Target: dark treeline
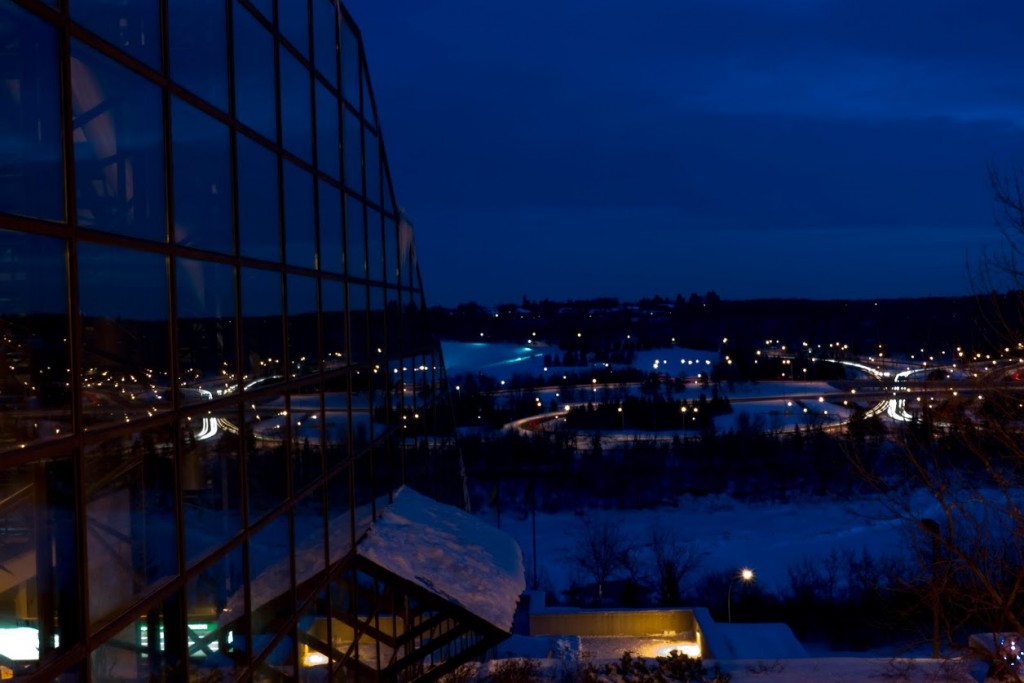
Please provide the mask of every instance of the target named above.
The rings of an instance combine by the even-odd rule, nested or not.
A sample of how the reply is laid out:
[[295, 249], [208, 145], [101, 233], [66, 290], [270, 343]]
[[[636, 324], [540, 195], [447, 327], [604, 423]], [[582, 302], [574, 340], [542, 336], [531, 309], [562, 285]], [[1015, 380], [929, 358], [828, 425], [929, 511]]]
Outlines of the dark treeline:
[[511, 431], [462, 436], [460, 440], [470, 482], [474, 510], [484, 506], [520, 515], [533, 508], [550, 512], [588, 508], [641, 508], [676, 502], [680, 495], [730, 494], [738, 498], [785, 499], [795, 495], [850, 495], [867, 490], [863, 481], [850, 465], [849, 449], [854, 448], [867, 460], [882, 458], [888, 446], [880, 431], [861, 430], [855, 435], [835, 435], [810, 427], [784, 433], [766, 431], [762, 425], [749, 424], [736, 431], [720, 434], [709, 431], [687, 437], [677, 436], [655, 440], [641, 434], [611, 446], [602, 443], [599, 432], [564, 430], [527, 436]]
[[1001, 346], [991, 331], [1011, 322], [1019, 322], [1019, 298], [1016, 294], [908, 299], [836, 300], [775, 299], [726, 301], [712, 292], [671, 298], [655, 297], [629, 303], [609, 298], [573, 301], [528, 301], [488, 308], [470, 302], [452, 308], [436, 307], [429, 310], [432, 328], [446, 339], [526, 342], [527, 338], [553, 345], [578, 356], [579, 351], [593, 353], [595, 361], [626, 353], [631, 348], [654, 348], [673, 344], [695, 348], [714, 349], [727, 337], [731, 348], [760, 345], [770, 338], [787, 344], [843, 342], [855, 353], [872, 353], [882, 344], [888, 353], [913, 353], [922, 348], [935, 351], [960, 347], [973, 350], [985, 350]]

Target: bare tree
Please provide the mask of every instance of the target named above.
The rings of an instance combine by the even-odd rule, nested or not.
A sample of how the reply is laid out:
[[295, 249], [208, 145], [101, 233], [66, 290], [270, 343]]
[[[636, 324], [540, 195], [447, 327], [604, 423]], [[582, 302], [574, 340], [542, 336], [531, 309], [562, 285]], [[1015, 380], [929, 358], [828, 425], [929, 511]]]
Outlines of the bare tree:
[[634, 565], [635, 547], [619, 526], [608, 517], [600, 516], [594, 517], [588, 516], [583, 519], [581, 528], [576, 540], [572, 555], [573, 560], [581, 570], [596, 582], [599, 606], [603, 604], [603, 591], [605, 583], [617, 571], [632, 572]]
[[650, 543], [654, 557], [655, 570], [657, 579], [659, 603], [664, 606], [676, 606], [681, 604], [682, 600], [681, 584], [685, 577], [696, 569], [701, 561], [701, 557], [695, 545], [680, 538], [674, 530], [655, 526], [651, 531]]
[[[978, 377], [970, 391], [951, 392], [940, 398], [941, 410], [923, 411], [920, 420], [893, 435], [900, 447], [891, 450], [889, 456], [869, 463], [855, 451], [850, 455], [863, 477], [882, 494], [893, 512], [905, 521], [915, 540], [909, 545], [918, 559], [918, 575], [902, 577], [905, 587], [916, 591], [931, 614], [931, 636], [937, 653], [940, 639], [962, 643], [965, 631], [1024, 632], [1024, 402], [1020, 390], [1006, 378], [1011, 371], [1009, 363], [977, 370]], [[1006, 240], [1005, 251], [987, 257], [979, 273], [972, 273], [976, 287], [993, 294], [992, 305], [985, 308], [988, 343], [1020, 355], [1024, 345], [1024, 167], [990, 168], [989, 175], [996, 205], [996, 221]]]

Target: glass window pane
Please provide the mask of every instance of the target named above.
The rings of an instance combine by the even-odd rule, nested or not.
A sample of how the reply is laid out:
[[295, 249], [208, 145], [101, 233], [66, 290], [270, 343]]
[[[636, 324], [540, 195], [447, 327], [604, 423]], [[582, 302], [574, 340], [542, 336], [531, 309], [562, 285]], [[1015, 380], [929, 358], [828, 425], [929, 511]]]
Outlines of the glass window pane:
[[366, 196], [368, 200], [378, 205], [382, 205], [381, 196], [380, 160], [379, 137], [367, 127], [364, 131], [366, 168], [365, 170]]
[[367, 297], [367, 288], [365, 284], [350, 283], [348, 299], [349, 313], [349, 327], [351, 331], [351, 343], [350, 348], [351, 360], [352, 364], [364, 363], [367, 359], [367, 310], [368, 306]]
[[74, 139], [77, 215], [79, 225], [152, 240], [166, 239], [162, 110], [159, 88], [98, 53], [77, 43], [73, 43], [71, 65], [73, 112], [75, 119]]
[[169, 41], [169, 71], [173, 80], [224, 111], [228, 109], [228, 89], [225, 3], [221, 0], [175, 0], [168, 3]]
[[258, 12], [259, 12], [270, 21], [273, 21], [273, 4], [274, 0], [250, 0], [250, 4], [254, 6]]
[[[383, 352], [386, 347], [385, 322], [385, 291], [382, 287], [374, 286], [369, 289], [370, 296], [369, 323], [371, 355], [376, 363], [383, 363]], [[376, 373], [375, 378], [383, 377], [383, 373]]]
[[100, 444], [86, 449], [83, 454], [83, 478], [86, 483], [87, 544], [90, 624], [99, 625], [160, 581], [175, 574], [177, 570], [177, 529], [174, 486], [174, 460], [171, 456], [173, 430], [151, 429], [117, 439], [107, 439]]
[[346, 223], [345, 227], [346, 247], [345, 257], [348, 275], [354, 277], [366, 277], [366, 247], [364, 205], [352, 196], [345, 195]]
[[0, 347], [0, 404], [4, 413], [0, 423], [0, 442], [4, 448], [23, 445], [38, 440], [65, 436], [71, 433], [70, 404], [70, 366], [65, 244], [63, 240], [9, 231], [0, 231], [0, 316], [5, 323], [4, 342]]
[[5, 84], [5, 94], [0, 100], [0, 177], [0, 212], [54, 220], [64, 220], [63, 179], [63, 157], [60, 136], [60, 93], [56, 34], [54, 29], [8, 1], [0, 3], [0, 32], [4, 37], [4, 58], [0, 73]]
[[318, 82], [316, 86], [317, 146], [317, 162], [319, 170], [340, 181], [340, 165], [341, 149], [339, 133], [338, 108], [339, 104], [337, 97], [325, 87]]
[[384, 223], [384, 240], [385, 268], [386, 280], [389, 285], [398, 285], [398, 257], [397, 234], [397, 227], [395, 221], [391, 218], [385, 218]]
[[281, 240], [278, 189], [278, 160], [275, 154], [243, 135], [238, 135], [236, 149], [237, 157], [239, 245], [241, 256], [261, 259], [281, 263]]
[[189, 680], [211, 681], [222, 680], [234, 680], [246, 663], [246, 659], [236, 646], [236, 641], [246, 642], [247, 618], [245, 608], [242, 552], [240, 546], [210, 566], [188, 583], [186, 591], [190, 630], [189, 655]]
[[160, 69], [160, 41], [159, 4], [158, 0], [133, 0], [129, 3], [122, 0], [69, 0], [72, 19], [117, 47], [144, 62], [154, 69]]
[[384, 255], [382, 239], [382, 225], [380, 212], [372, 208], [367, 208], [367, 255], [370, 279], [380, 281], [384, 280]]
[[277, 272], [248, 268], [243, 268], [241, 282], [242, 287], [243, 377], [244, 388], [255, 390], [284, 377], [283, 359], [283, 336], [282, 327], [283, 301], [281, 276]]
[[309, 54], [309, 14], [307, 0], [284, 0], [278, 4], [278, 19], [280, 32], [299, 52], [308, 58]]
[[287, 299], [289, 360], [291, 367], [290, 376], [295, 377], [314, 373], [319, 371], [317, 282], [314, 278], [294, 275], [289, 275], [287, 281]]
[[[348, 427], [349, 423], [348, 414], [348, 376], [334, 377], [324, 384], [324, 430], [326, 465], [329, 471], [346, 460], [348, 452]], [[332, 492], [333, 496], [340, 492]]]
[[[297, 493], [324, 475], [321, 449], [322, 437], [323, 414], [319, 390], [315, 384], [293, 390], [289, 398], [289, 416], [291, 421], [292, 455], [291, 459], [293, 488]], [[320, 559], [323, 560], [322, 531], [323, 514], [321, 509], [319, 513], [321, 526]], [[306, 497], [298, 509], [305, 507], [311, 501]], [[315, 507], [320, 510], [320, 503], [316, 503]], [[303, 531], [309, 531], [307, 526]]]
[[232, 407], [190, 416], [181, 422], [182, 449], [179, 460], [182, 482], [185, 548], [186, 562], [190, 565], [237, 534], [241, 528], [241, 500], [238, 426], [240, 422], [237, 408]]
[[21, 626], [22, 634], [29, 628], [36, 630], [34, 646], [42, 652], [30, 659], [24, 646], [6, 640], [0, 635], [0, 654], [10, 658], [1, 662], [10, 666], [10, 659], [19, 659], [19, 672], [34, 673], [40, 663], [53, 659], [62, 644], [67, 651], [81, 635], [77, 625], [82, 602], [79, 597], [78, 580], [84, 570], [79, 566], [80, 549], [76, 537], [76, 502], [71, 482], [75, 481], [74, 465], [70, 456], [19, 466], [5, 464], [0, 482], [0, 500], [4, 501], [0, 530], [0, 560], [5, 570], [0, 572], [0, 584], [7, 599], [0, 601], [0, 634], [6, 628]]
[[[276, 518], [254, 535], [250, 541], [249, 559], [251, 583], [251, 604], [250, 608], [252, 641], [251, 653], [258, 657], [282, 629], [281, 623], [291, 617], [293, 606], [290, 600], [292, 585], [291, 561], [292, 547], [290, 521], [287, 515]], [[266, 680], [287, 680], [291, 678], [284, 672], [295, 673], [295, 640], [288, 635], [279, 640], [271, 652], [266, 655], [263, 666], [267, 673]]]
[[415, 253], [414, 246], [414, 234], [412, 225], [403, 217], [400, 217], [398, 229], [398, 241], [400, 282], [405, 286], [411, 286], [411, 274], [413, 266]]
[[345, 326], [344, 314], [345, 308], [345, 290], [343, 282], [325, 279], [321, 281], [322, 299], [322, 345], [325, 370], [332, 370], [342, 366], [346, 357]]
[[314, 60], [317, 71], [326, 78], [331, 85], [337, 87], [338, 79], [337, 73], [339, 51], [337, 33], [339, 15], [336, 4], [333, 0], [313, 0], [314, 54]]
[[342, 243], [343, 231], [341, 213], [342, 196], [340, 190], [320, 180], [318, 201], [319, 237], [320, 244], [319, 265], [322, 270], [334, 273], [342, 273], [344, 264]]
[[203, 402], [232, 391], [237, 383], [237, 358], [236, 345], [237, 335], [235, 283], [234, 270], [230, 265], [178, 258], [176, 271], [178, 354], [179, 377], [177, 382], [179, 396], [183, 404]]
[[316, 268], [316, 250], [313, 179], [310, 173], [286, 161], [284, 168], [286, 258], [287, 264], [310, 268]]
[[345, 186], [362, 195], [363, 190], [362, 163], [361, 125], [357, 117], [350, 111], [346, 109], [343, 114], [344, 129], [343, 133]]
[[341, 48], [341, 68], [343, 95], [344, 99], [348, 102], [357, 110], [359, 109], [359, 96], [360, 92], [359, 75], [359, 45], [353, 29], [348, 23], [343, 21], [342, 25]]
[[81, 242], [78, 247], [79, 292], [83, 334], [82, 345], [82, 388], [85, 427], [111, 421], [127, 422], [170, 408], [168, 291], [166, 259], [161, 255]]
[[[92, 652], [89, 661], [92, 681], [168, 681], [180, 676], [179, 664], [183, 661], [187, 650], [188, 637], [185, 624], [180, 620], [181, 594], [177, 593], [148, 610], [136, 613], [134, 622], [105, 642]], [[154, 650], [159, 648], [161, 656], [150, 656], [151, 643]], [[78, 681], [86, 679], [77, 677], [66, 679], [62, 678], [57, 681]]]
[[240, 121], [271, 141], [277, 141], [276, 124], [274, 46], [273, 37], [246, 9], [236, 2], [233, 11], [234, 38], [235, 92], [236, 115]]
[[285, 450], [288, 426], [287, 421], [287, 408], [284, 396], [279, 394], [269, 394], [247, 400], [245, 408], [244, 441], [248, 486], [248, 508], [250, 524], [256, 523], [277, 506], [283, 503], [288, 495], [288, 467]]
[[312, 163], [312, 118], [310, 108], [310, 73], [292, 54], [282, 47], [280, 51], [281, 79], [281, 100], [282, 134], [284, 147], [307, 162]]
[[232, 225], [232, 187], [230, 161], [231, 156], [229, 131], [226, 126], [174, 97], [171, 104], [174, 222], [174, 237], [177, 244], [233, 254], [234, 244]]

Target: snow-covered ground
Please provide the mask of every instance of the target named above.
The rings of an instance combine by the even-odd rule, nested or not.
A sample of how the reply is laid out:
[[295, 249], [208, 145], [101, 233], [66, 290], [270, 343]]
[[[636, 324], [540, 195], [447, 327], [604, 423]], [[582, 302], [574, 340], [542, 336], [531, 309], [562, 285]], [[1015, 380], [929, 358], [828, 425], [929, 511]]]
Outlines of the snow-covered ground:
[[[682, 496], [676, 505], [646, 510], [584, 510], [579, 512], [536, 513], [537, 574], [541, 585], [557, 591], [566, 590], [574, 580], [591, 581], [581, 575], [570, 558], [586, 519], [609, 520], [638, 546], [637, 557], [642, 566], [653, 567], [653, 557], [649, 545], [653, 529], [668, 530], [693, 547], [701, 559], [696, 573], [736, 571], [742, 567], [752, 567], [763, 590], [779, 593], [788, 587], [788, 568], [806, 559], [815, 563], [835, 552], [868, 552], [879, 557], [895, 556], [907, 547], [906, 529], [885, 507], [882, 500], [867, 496], [848, 501], [825, 498], [809, 498], [783, 502], [741, 502], [723, 494], [703, 497]], [[532, 579], [533, 555], [533, 521], [529, 514], [502, 512], [499, 526], [518, 540], [526, 558], [527, 576]], [[477, 513], [495, 525], [499, 522], [494, 510], [482, 510]], [[720, 602], [723, 596], [714, 596], [714, 602]]]

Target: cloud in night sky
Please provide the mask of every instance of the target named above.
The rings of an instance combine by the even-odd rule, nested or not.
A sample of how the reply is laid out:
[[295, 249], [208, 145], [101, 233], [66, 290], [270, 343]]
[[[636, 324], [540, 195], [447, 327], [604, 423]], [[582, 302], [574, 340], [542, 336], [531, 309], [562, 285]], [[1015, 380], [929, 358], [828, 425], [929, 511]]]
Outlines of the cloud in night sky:
[[970, 291], [966, 265], [1001, 245], [985, 165], [1024, 161], [1024, 47], [1019, 40], [1024, 4], [1011, 0], [989, 2], [841, 0], [487, 0], [351, 0], [345, 3], [362, 30], [397, 197], [415, 223], [428, 298], [435, 303], [610, 295], [624, 298], [712, 290], [731, 298], [770, 296], [859, 297], [965, 294]]

